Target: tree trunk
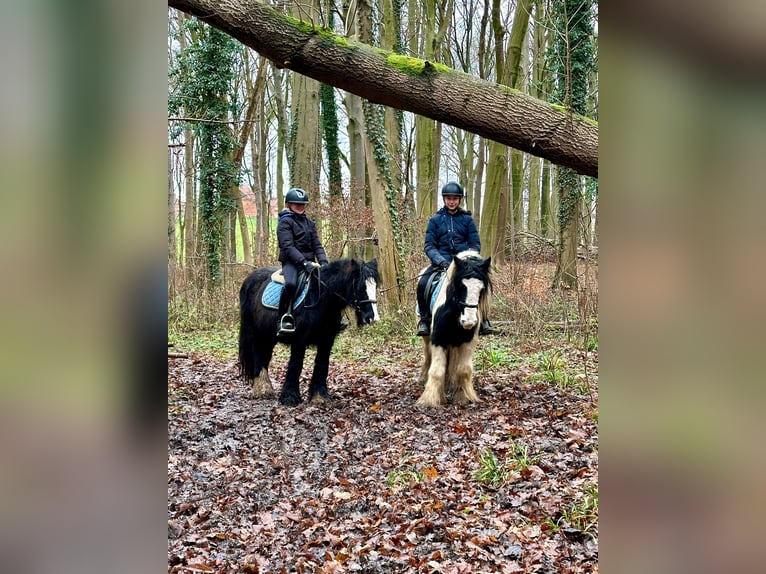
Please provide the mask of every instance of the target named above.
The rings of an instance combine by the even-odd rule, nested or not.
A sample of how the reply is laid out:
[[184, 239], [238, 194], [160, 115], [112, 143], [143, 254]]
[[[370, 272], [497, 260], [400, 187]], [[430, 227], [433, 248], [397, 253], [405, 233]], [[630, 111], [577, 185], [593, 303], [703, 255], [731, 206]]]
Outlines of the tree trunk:
[[[265, 89], [267, 63], [265, 58], [261, 58], [255, 82], [251, 86], [250, 77], [249, 60], [246, 55], [246, 70], [248, 89], [248, 106], [245, 116], [245, 121], [239, 134], [238, 145], [234, 151], [232, 163], [235, 169], [240, 172], [246, 147], [254, 126], [261, 94]], [[241, 193], [237, 187], [233, 192], [240, 234], [242, 240], [244, 259], [246, 263], [253, 264], [253, 258], [247, 221], [242, 200]], [[233, 247], [236, 256], [236, 240]], [[253, 188], [253, 194], [258, 193]]]
[[[387, 144], [391, 173], [396, 189], [400, 191], [403, 185], [402, 160], [402, 126], [403, 122], [402, 111], [389, 107], [385, 107], [385, 129], [387, 136]], [[384, 25], [382, 31], [382, 48], [399, 54], [403, 53], [401, 26], [402, 22], [402, 1], [383, 0], [383, 11]]]
[[477, 150], [476, 169], [474, 177], [473, 187], [475, 191], [472, 199], [473, 205], [473, 217], [478, 229], [481, 229], [481, 223], [484, 217], [482, 206], [482, 199], [481, 195], [482, 183], [484, 175], [485, 160], [486, 154], [486, 143], [484, 138], [478, 137]]
[[195, 164], [194, 157], [195, 139], [192, 130], [188, 127], [184, 127], [184, 180], [185, 200], [183, 222], [184, 220], [184, 266], [188, 269], [192, 269], [197, 249], [197, 221], [196, 217], [197, 209], [196, 205]]
[[[365, 207], [366, 169], [366, 158], [363, 115], [361, 98], [350, 94], [345, 95], [344, 102], [348, 119], [348, 133], [350, 152], [349, 164], [350, 184], [350, 213], [360, 217]], [[349, 243], [348, 256], [354, 258], [360, 258], [364, 257], [365, 247], [364, 239], [367, 231], [364, 226], [358, 225], [348, 226]]]
[[[290, 166], [291, 186], [305, 189], [318, 207], [321, 201], [319, 182], [321, 167], [321, 143], [319, 123], [320, 111], [319, 82], [307, 75], [293, 73], [292, 78], [292, 103], [291, 114], [292, 124], [290, 145], [292, 160]], [[294, 18], [308, 18], [313, 21], [321, 21], [321, 12], [317, 0], [297, 1], [292, 7], [291, 14]]]
[[175, 273], [177, 253], [176, 230], [176, 206], [175, 193], [173, 188], [172, 149], [169, 145], [168, 148], [168, 219], [168, 265], [169, 283], [172, 284]]
[[[184, 184], [185, 198], [182, 229], [184, 245], [184, 265], [187, 270], [192, 269], [196, 248], [196, 216], [195, 172], [194, 151], [194, 135], [187, 122], [184, 126]], [[182, 53], [187, 49], [186, 36], [182, 31], [179, 36], [180, 49]], [[179, 27], [183, 30], [185, 15], [181, 14], [179, 18]]]
[[552, 284], [554, 288], [574, 289], [578, 286], [577, 265], [577, 249], [579, 241], [579, 220], [581, 211], [582, 195], [580, 187], [580, 176], [570, 169], [559, 167], [557, 171], [557, 184], [559, 191], [559, 245], [557, 267]]
[[[436, 137], [436, 123], [432, 118], [418, 115], [415, 119], [416, 151], [416, 215], [426, 217], [435, 211], [438, 205], [438, 198], [436, 190], [438, 183], [439, 157], [439, 143]], [[427, 60], [434, 61], [436, 30], [436, 13], [435, 0], [424, 0], [421, 4], [420, 32], [419, 37], [423, 39], [419, 52], [423, 54]]]
[[395, 55], [338, 36], [305, 22], [295, 22], [268, 5], [246, 0], [169, 0], [170, 6], [192, 14], [228, 33], [279, 65], [363, 97], [372, 102], [410, 111], [454, 126], [574, 169], [579, 173], [598, 177], [598, 127], [596, 122], [516, 91], [427, 61]]
[[553, 216], [553, 212], [551, 208], [550, 179], [550, 162], [540, 159], [543, 164], [540, 182], [540, 196], [541, 200], [540, 211], [541, 235], [546, 238], [552, 238], [554, 235]]
[[278, 127], [277, 146], [276, 187], [276, 196], [277, 206], [283, 205], [283, 199], [285, 190], [284, 176], [283, 178], [284, 156], [287, 154], [288, 163], [291, 163], [291, 153], [288, 146], [289, 138], [289, 126], [286, 108], [286, 89], [283, 80], [284, 73], [276, 65], [272, 65], [272, 73], [274, 85], [274, 97]]
[[[348, 252], [350, 257], [369, 259], [368, 255], [372, 246], [366, 238], [374, 236], [374, 229], [366, 226], [352, 224], [353, 217], [361, 217], [367, 205], [368, 191], [367, 157], [371, 152], [366, 132], [366, 123], [364, 118], [363, 99], [348, 92], [344, 99], [348, 120], [348, 134], [351, 154], [349, 167], [350, 177], [350, 214], [348, 232], [351, 239]], [[372, 42], [372, 8], [369, 2], [365, 0], [350, 4], [354, 8], [347, 14], [346, 27], [350, 35], [364, 42]]]
[[[566, 0], [557, 6], [557, 40], [554, 46], [554, 51], [557, 56], [559, 80], [557, 94], [559, 100], [566, 103], [568, 108], [582, 114], [586, 113], [586, 106], [588, 95], [588, 71], [593, 62], [591, 53], [593, 32], [591, 20], [592, 0]], [[582, 178], [570, 168], [560, 167], [557, 170], [557, 187], [559, 191], [559, 248], [557, 266], [552, 286], [572, 289], [578, 286], [577, 267], [577, 249], [580, 237], [579, 228], [582, 206]]]
[[540, 176], [540, 158], [530, 156], [529, 185], [529, 204], [527, 216], [527, 230], [534, 235], [540, 235], [540, 199], [541, 195]]

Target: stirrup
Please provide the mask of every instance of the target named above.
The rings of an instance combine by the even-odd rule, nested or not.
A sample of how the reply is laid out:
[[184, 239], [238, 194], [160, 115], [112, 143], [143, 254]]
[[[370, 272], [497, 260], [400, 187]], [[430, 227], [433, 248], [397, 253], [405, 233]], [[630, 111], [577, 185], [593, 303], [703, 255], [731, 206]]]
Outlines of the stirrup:
[[417, 329], [417, 336], [430, 336], [430, 327], [429, 322], [424, 319], [421, 319], [418, 324]]
[[287, 313], [281, 317], [279, 327], [279, 334], [283, 334], [292, 333], [295, 331], [295, 324], [293, 316]]

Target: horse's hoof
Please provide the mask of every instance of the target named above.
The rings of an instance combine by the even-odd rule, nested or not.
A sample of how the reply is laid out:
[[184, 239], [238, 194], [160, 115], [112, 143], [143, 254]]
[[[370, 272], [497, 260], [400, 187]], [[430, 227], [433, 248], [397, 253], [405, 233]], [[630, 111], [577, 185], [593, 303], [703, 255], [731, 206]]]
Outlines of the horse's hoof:
[[281, 395], [279, 399], [279, 403], [285, 406], [293, 407], [298, 405], [302, 402], [300, 396], [289, 394], [291, 395]]
[[418, 406], [430, 408], [438, 408], [442, 406], [442, 402], [435, 402], [421, 397], [416, 401], [416, 405]]
[[313, 404], [321, 404], [329, 402], [329, 397], [327, 393], [318, 392], [310, 396], [309, 402]]

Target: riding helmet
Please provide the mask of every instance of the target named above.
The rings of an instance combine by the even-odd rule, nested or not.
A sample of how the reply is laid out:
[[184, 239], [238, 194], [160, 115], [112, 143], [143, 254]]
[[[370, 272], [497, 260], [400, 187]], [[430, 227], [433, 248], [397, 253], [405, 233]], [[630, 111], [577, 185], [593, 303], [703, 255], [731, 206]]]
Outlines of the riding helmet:
[[285, 198], [285, 203], [309, 204], [308, 195], [303, 189], [299, 188], [292, 188], [287, 191]]
[[449, 195], [454, 195], [464, 197], [464, 192], [463, 188], [459, 183], [455, 182], [448, 182], [442, 187], [441, 194], [442, 196]]

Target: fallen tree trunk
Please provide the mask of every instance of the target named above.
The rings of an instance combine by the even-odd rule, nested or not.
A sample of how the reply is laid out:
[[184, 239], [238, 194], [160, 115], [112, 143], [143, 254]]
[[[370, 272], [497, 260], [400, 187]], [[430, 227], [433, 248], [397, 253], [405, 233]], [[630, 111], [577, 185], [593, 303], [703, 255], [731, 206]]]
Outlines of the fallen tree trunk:
[[409, 111], [468, 131], [570, 168], [584, 175], [598, 177], [598, 123], [503, 85], [497, 84], [427, 61], [407, 57], [349, 40], [310, 23], [294, 19], [261, 2], [250, 0], [169, 0], [168, 5], [190, 14], [225, 32], [280, 66], [360, 96], [371, 102]]

